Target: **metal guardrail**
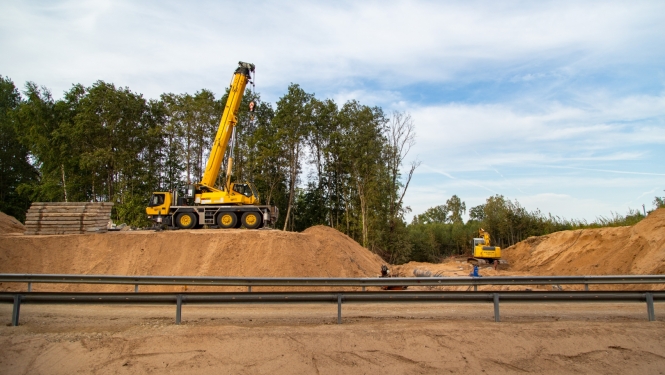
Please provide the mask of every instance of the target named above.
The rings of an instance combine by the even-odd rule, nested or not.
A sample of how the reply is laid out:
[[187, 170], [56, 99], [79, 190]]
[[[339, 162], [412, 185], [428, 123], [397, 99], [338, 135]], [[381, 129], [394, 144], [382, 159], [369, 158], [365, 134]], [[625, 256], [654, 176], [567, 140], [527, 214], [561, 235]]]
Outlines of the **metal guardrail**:
[[546, 276], [440, 277], [377, 278], [262, 278], [240, 277], [222, 277], [160, 276], [139, 276], [93, 275], [41, 274], [0, 274], [0, 282], [27, 283], [30, 292], [34, 283], [118, 284], [134, 285], [137, 293], [139, 285], [245, 286], [251, 291], [251, 286], [292, 287], [360, 287], [403, 286], [469, 286], [494, 285], [584, 285], [588, 291], [588, 285], [599, 284], [665, 284], [665, 275], [624, 275], [602, 276]]
[[16, 293], [4, 292], [0, 293], [0, 303], [13, 303], [12, 326], [18, 326], [21, 304], [143, 304], [176, 305], [176, 324], [181, 324], [181, 310], [183, 304], [230, 304], [253, 303], [271, 304], [282, 303], [337, 303], [338, 309], [337, 323], [342, 324], [342, 303], [410, 302], [461, 303], [465, 302], [492, 303], [494, 307], [494, 320], [500, 322], [499, 303], [523, 302], [568, 303], [577, 302], [586, 303], [609, 302], [646, 302], [648, 321], [655, 321], [654, 301], [665, 301], [665, 291], [637, 292], [633, 291], [603, 292], [519, 292], [512, 291], [500, 292], [459, 292], [431, 291], [421, 292], [385, 291], [383, 292], [292, 292], [246, 293], [229, 292], [225, 293], [41, 293]]
[[[78, 275], [52, 274], [0, 274], [0, 283], [28, 283], [28, 293], [5, 292], [0, 294], [0, 303], [13, 303], [12, 325], [18, 325], [21, 303], [132, 304], [176, 304], [176, 324], [180, 323], [181, 304], [222, 303], [287, 303], [338, 302], [338, 323], [341, 323], [341, 304], [351, 302], [493, 302], [495, 311], [495, 321], [499, 322], [499, 301], [510, 302], [646, 302], [648, 319], [655, 320], [653, 301], [665, 300], [665, 291], [640, 292], [628, 291], [604, 292], [588, 292], [588, 286], [594, 284], [665, 284], [665, 275], [568, 276], [466, 277], [381, 278], [266, 278], [220, 277], [158, 276]], [[32, 283], [101, 284], [116, 284], [135, 285], [135, 293], [42, 293], [32, 292]], [[207, 293], [138, 293], [140, 285], [246, 286], [249, 292]], [[576, 285], [585, 285], [585, 292], [476, 292], [479, 285]], [[363, 292], [291, 292], [251, 293], [253, 286], [282, 287], [362, 287]], [[400, 292], [390, 291], [366, 292], [364, 288], [384, 286], [474, 286], [474, 292], [431, 291], [425, 292], [418, 291]]]

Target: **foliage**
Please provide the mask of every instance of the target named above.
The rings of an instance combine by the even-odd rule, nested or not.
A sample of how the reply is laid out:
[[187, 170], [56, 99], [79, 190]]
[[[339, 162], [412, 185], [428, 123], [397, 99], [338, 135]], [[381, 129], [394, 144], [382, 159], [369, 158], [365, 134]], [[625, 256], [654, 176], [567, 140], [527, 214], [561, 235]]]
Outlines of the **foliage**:
[[[321, 99], [292, 83], [274, 106], [261, 101], [261, 95], [248, 89], [243, 97], [233, 140], [216, 184], [224, 180], [229, 155], [233, 157], [232, 181], [254, 181], [264, 204], [277, 205], [281, 214], [277, 226], [282, 229], [300, 231], [315, 225], [326, 225], [336, 228], [393, 264], [411, 260], [437, 261], [446, 256], [466, 253], [481, 227], [490, 233], [495, 244], [505, 247], [531, 236], [547, 234], [560, 230], [613, 225], [629, 225], [644, 218], [639, 211], [631, 211], [625, 216], [600, 217], [593, 223], [566, 220], [536, 211], [528, 211], [518, 203], [497, 195], [488, 198], [485, 203], [468, 209], [469, 221], [463, 222], [468, 207], [457, 195], [415, 216], [408, 226], [404, 219], [411, 209], [402, 202], [419, 161], [404, 166], [409, 151], [415, 143], [415, 125], [408, 113], [394, 112], [388, 115], [382, 109], [351, 101], [339, 105], [330, 99]], [[200, 181], [218, 126], [219, 118], [228, 98], [228, 91], [217, 100], [211, 91], [203, 89], [191, 94], [164, 93], [158, 100], [147, 100], [130, 89], [99, 81], [89, 87], [74, 85], [56, 101], [47, 89], [28, 81], [22, 96], [9, 78], [0, 78], [0, 209], [22, 220], [31, 201], [114, 201], [113, 220], [135, 226], [147, 226], [145, 207], [152, 191], [183, 192], [186, 184]], [[663, 207], [663, 198], [655, 197], [654, 206]], [[255, 112], [249, 113], [249, 102], [255, 102]]]
[[655, 209], [661, 208], [665, 208], [665, 197], [655, 197], [653, 203]]
[[14, 217], [23, 222], [25, 218], [25, 213], [31, 203], [29, 197], [19, 191], [19, 186], [35, 182], [38, 176], [35, 167], [30, 163], [28, 148], [19, 142], [14, 116], [15, 110], [20, 103], [20, 94], [11, 79], [0, 76], [0, 210]]
[[[135, 226], [149, 225], [143, 212], [152, 191], [184, 191], [185, 185], [200, 181], [228, 92], [217, 100], [211, 91], [203, 89], [193, 94], [164, 94], [157, 100], [148, 100], [126, 88], [99, 81], [89, 87], [74, 85], [56, 101], [49, 90], [29, 81], [22, 96], [7, 78], [3, 83], [2, 123], [3, 131], [2, 167], [19, 171], [23, 174], [3, 173], [3, 209], [20, 218], [31, 201], [110, 201], [115, 203], [112, 219]], [[233, 156], [233, 180], [254, 182], [264, 203], [278, 206], [281, 213], [278, 225], [285, 230], [302, 230], [310, 226], [322, 224], [337, 228], [372, 250], [393, 261], [407, 260], [412, 249], [403, 215], [410, 210], [401, 203], [416, 165], [412, 165], [404, 182], [400, 172], [405, 157], [415, 141], [415, 125], [408, 114], [394, 113], [388, 118], [379, 107], [369, 107], [352, 100], [340, 106], [330, 99], [321, 100], [292, 83], [275, 106], [262, 102], [259, 94], [248, 89], [243, 97], [234, 136], [217, 184], [224, 179], [229, 155]], [[255, 102], [255, 112], [249, 113], [249, 102]], [[17, 166], [6, 167], [12, 160]]]
[[[450, 199], [448, 199], [444, 205], [439, 205], [428, 209], [422, 214], [414, 216], [413, 220], [413, 224], [445, 223], [458, 223], [463, 221], [462, 217], [466, 211], [466, 205], [457, 195], [453, 195]], [[479, 219], [474, 217], [477, 221]]]
[[629, 209], [629, 212], [624, 216], [614, 212], [611, 212], [611, 217], [605, 217], [601, 216], [597, 218], [595, 222], [589, 225], [591, 227], [607, 227], [628, 226], [636, 224], [644, 218], [644, 216], [640, 210], [634, 209]]
[[145, 214], [136, 208], [145, 203], [152, 189], [158, 187], [160, 163], [155, 156], [163, 145], [159, 119], [153, 112], [160, 108], [154, 103], [147, 102], [141, 95], [132, 92], [127, 88], [118, 88], [101, 80], [89, 87], [74, 85], [61, 100], [55, 101], [48, 90], [31, 83], [26, 84], [25, 99], [18, 106], [15, 112], [21, 143], [29, 149], [35, 165], [39, 170], [40, 179], [29, 184], [23, 184], [18, 190], [28, 193], [32, 201], [111, 201], [116, 203], [114, 219], [133, 225], [146, 225]]
[[415, 216], [413, 221], [408, 227], [409, 237], [414, 249], [409, 259], [419, 261], [438, 261], [444, 257], [455, 255], [470, 254], [472, 239], [479, 236], [479, 229], [482, 228], [490, 233], [493, 244], [502, 247], [508, 247], [529, 237], [549, 234], [557, 231], [600, 227], [633, 225], [645, 217], [637, 210], [631, 210], [624, 216], [614, 213], [609, 218], [599, 217], [592, 224], [584, 221], [568, 220], [555, 216], [542, 214], [539, 210], [528, 211], [516, 201], [512, 201], [500, 195], [488, 197], [485, 203], [471, 208], [469, 212], [470, 219], [465, 223], [461, 220], [450, 220], [449, 207], [466, 207], [456, 195], [448, 200], [446, 204], [433, 207], [422, 214]]

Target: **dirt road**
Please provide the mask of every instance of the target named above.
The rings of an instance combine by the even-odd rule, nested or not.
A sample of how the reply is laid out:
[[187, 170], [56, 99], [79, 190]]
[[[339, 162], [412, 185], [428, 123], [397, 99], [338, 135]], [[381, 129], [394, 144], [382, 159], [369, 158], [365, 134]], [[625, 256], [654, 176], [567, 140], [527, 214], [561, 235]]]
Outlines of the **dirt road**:
[[[502, 323], [493, 323], [492, 305], [396, 305], [344, 305], [344, 324], [336, 325], [336, 304], [323, 305], [277, 306], [184, 306], [183, 325], [174, 326], [174, 308], [146, 306], [23, 306], [20, 327], [0, 326], [0, 374], [134, 374], [157, 373], [198, 374], [483, 374], [506, 373], [665, 374], [665, 348], [662, 344], [665, 331], [665, 305], [656, 304], [657, 322], [647, 322], [645, 305], [639, 304], [501, 305]], [[0, 318], [8, 322], [11, 315], [11, 306], [1, 305]]]

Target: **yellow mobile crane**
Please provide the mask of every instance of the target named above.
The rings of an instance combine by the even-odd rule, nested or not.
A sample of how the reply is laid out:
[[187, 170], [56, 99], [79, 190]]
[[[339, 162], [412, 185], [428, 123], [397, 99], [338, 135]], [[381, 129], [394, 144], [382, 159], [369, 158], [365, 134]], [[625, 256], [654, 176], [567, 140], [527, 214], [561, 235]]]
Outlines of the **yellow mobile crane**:
[[475, 265], [481, 265], [492, 264], [497, 266], [502, 265], [508, 265], [507, 261], [501, 259], [501, 248], [497, 246], [491, 246], [490, 237], [489, 233], [485, 231], [481, 228], [479, 231], [480, 238], [473, 238], [473, 256], [468, 258], [468, 262]]
[[[255, 64], [240, 62], [234, 74], [226, 104], [201, 182], [188, 185], [184, 197], [179, 197], [175, 191], [153, 193], [146, 211], [148, 218], [160, 226], [164, 225], [170, 228], [190, 229], [205, 226], [223, 228], [235, 228], [242, 227], [254, 229], [274, 224], [279, 216], [277, 207], [260, 204], [258, 192], [253, 183], [231, 183], [231, 175], [233, 159], [231, 149], [224, 186], [218, 188], [214, 186], [218, 176], [228, 144], [232, 141], [237, 121], [237, 113], [247, 84], [251, 79], [251, 74], [255, 69]], [[250, 104], [250, 111], [254, 109]]]

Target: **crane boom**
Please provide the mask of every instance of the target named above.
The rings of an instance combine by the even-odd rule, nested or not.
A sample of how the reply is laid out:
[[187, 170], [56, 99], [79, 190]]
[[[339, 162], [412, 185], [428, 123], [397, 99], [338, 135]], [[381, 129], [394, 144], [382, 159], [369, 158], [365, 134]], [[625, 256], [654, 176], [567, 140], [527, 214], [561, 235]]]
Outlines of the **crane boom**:
[[[233, 77], [226, 105], [221, 118], [219, 127], [207, 162], [205, 171], [200, 183], [201, 185], [213, 188], [216, 181], [219, 175], [220, 168], [235, 126], [237, 123], [237, 115], [247, 83], [250, 79], [250, 73], [255, 71], [255, 64], [239, 62], [239, 66], [236, 70]], [[227, 190], [230, 186], [225, 186]], [[229, 181], [227, 177], [227, 185]]]

